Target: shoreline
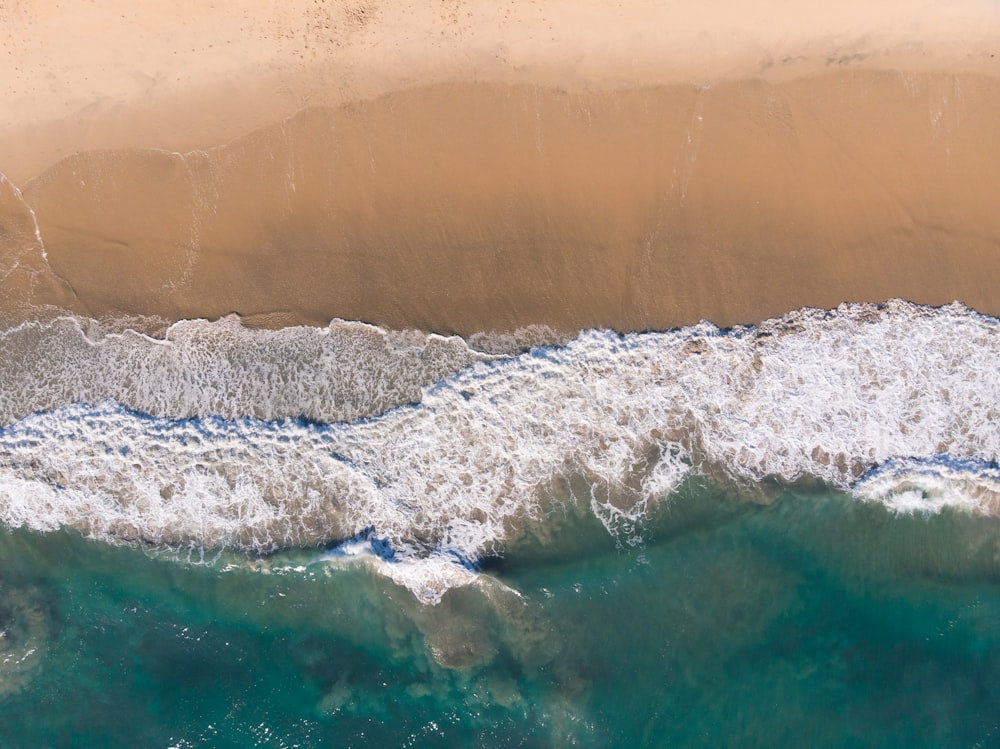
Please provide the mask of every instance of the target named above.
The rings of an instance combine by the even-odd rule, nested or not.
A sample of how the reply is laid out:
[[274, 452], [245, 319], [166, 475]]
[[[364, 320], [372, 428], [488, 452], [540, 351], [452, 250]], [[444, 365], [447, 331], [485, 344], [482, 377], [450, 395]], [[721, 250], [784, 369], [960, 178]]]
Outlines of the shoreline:
[[[459, 335], [543, 325], [567, 333], [582, 329], [664, 330], [708, 319], [721, 326], [757, 323], [795, 309], [900, 298], [933, 306], [959, 301], [985, 314], [1000, 315], [1000, 219], [993, 206], [1000, 189], [1000, 153], [991, 148], [1000, 118], [1000, 65], [989, 43], [1000, 13], [978, 2], [938, 10], [899, 0], [873, 10], [858, 2], [827, 13], [769, 0], [748, 7], [728, 0], [704, 10], [641, 1], [627, 10], [554, 1], [501, 8], [478, 0], [430, 9], [415, 1], [384, 7], [375, 2], [291, 3], [280, 9], [250, 9], [230, 0], [183, 20], [156, 11], [114, 15], [126, 5], [113, 0], [98, 10], [0, 9], [16, 65], [0, 76], [0, 88], [15, 106], [0, 128], [0, 279], [0, 319], [18, 321], [58, 309], [93, 317], [218, 318], [234, 312], [250, 325], [326, 324], [336, 318]], [[87, 25], [104, 24], [124, 36], [116, 51], [88, 43], [46, 56], [41, 51]]]
[[[1000, 78], [849, 71], [773, 85], [750, 79], [706, 88], [684, 85], [576, 95], [559, 89], [491, 84], [442, 84], [333, 108], [317, 107], [214, 149], [185, 155], [146, 150], [83, 152], [59, 162], [7, 200], [9, 214], [20, 211], [20, 244], [44, 244], [46, 258], [25, 281], [25, 302], [56, 305], [91, 316], [128, 315], [213, 319], [235, 312], [246, 318], [325, 325], [333, 317], [460, 335], [537, 324], [568, 331], [599, 326], [625, 330], [666, 329], [707, 319], [723, 327], [776, 317], [792, 309], [898, 298], [935, 306], [958, 300], [986, 314], [1000, 315], [1000, 221], [992, 200], [1000, 191], [1000, 155], [985, 147], [1000, 120]], [[37, 285], [50, 269], [49, 287]]]

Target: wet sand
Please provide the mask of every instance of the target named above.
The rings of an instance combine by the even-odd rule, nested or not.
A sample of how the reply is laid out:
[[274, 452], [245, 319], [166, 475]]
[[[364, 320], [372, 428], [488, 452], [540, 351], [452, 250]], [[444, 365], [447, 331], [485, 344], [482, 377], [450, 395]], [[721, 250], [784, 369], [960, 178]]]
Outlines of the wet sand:
[[[772, 30], [769, 17], [682, 14], [688, 25], [650, 26], [659, 6], [641, 4], [602, 31], [594, 7], [576, 15], [560, 2], [541, 6], [555, 21], [549, 42], [523, 2], [513, 6], [516, 20], [493, 26], [498, 12], [476, 3], [446, 19], [405, 3], [391, 11], [342, 3], [330, 6], [340, 53], [290, 68], [256, 69], [248, 56], [216, 60], [206, 70], [231, 84], [228, 98], [178, 86], [170, 95], [121, 93], [127, 103], [72, 115], [89, 125], [75, 128], [54, 99], [7, 123], [0, 170], [23, 177], [0, 183], [0, 309], [10, 320], [38, 314], [44, 306], [98, 316], [217, 317], [235, 311], [256, 324], [324, 323], [336, 317], [461, 334], [541, 323], [564, 331], [604, 325], [624, 330], [669, 328], [707, 318], [724, 325], [758, 321], [795, 308], [900, 297], [930, 305], [959, 300], [984, 312], [1000, 315], [1000, 147], [1000, 69], [983, 39], [999, 16], [970, 3], [961, 19], [923, 15], [901, 31], [884, 15], [848, 7], [837, 16]], [[300, 40], [257, 53], [281, 61], [304, 43]], [[393, 39], [404, 51], [380, 56], [372, 52]], [[246, 93], [265, 83], [281, 93], [254, 98]], [[759, 8], [791, 13], [786, 4], [771, 0]], [[140, 126], [158, 111], [160, 128]], [[518, 47], [517, 27], [534, 42]], [[961, 44], [945, 32], [968, 31]], [[240, 61], [257, 73], [233, 73]], [[400, 8], [417, 14], [407, 27]], [[676, 59], [657, 51], [658, 38]]]

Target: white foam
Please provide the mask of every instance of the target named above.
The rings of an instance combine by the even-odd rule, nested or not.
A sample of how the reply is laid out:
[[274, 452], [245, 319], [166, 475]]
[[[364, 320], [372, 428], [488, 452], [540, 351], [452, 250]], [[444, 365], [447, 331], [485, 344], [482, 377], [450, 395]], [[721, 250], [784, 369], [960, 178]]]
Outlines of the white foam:
[[104, 333], [96, 321], [63, 316], [51, 321], [25, 323], [0, 334], [0, 424], [72, 403], [112, 400], [145, 413], [174, 418], [215, 415], [231, 418], [251, 416], [266, 420], [302, 417], [318, 421], [353, 421], [420, 398], [422, 388], [479, 360], [492, 358], [471, 348], [459, 338], [404, 331], [386, 331], [363, 323], [335, 321], [325, 328], [296, 327], [279, 330], [249, 330], [233, 317], [213, 322], [197, 320], [177, 322], [160, 339], [134, 332]]
[[353, 540], [340, 545], [335, 549], [318, 557], [316, 563], [343, 565], [366, 564], [379, 574], [383, 575], [402, 587], [409, 589], [420, 602], [430, 605], [437, 605], [448, 590], [476, 583], [480, 580], [479, 576], [466, 566], [449, 557], [438, 554], [434, 554], [424, 557], [412, 557], [395, 560], [386, 559], [373, 551], [367, 542]]
[[[803, 310], [759, 327], [723, 332], [708, 324], [666, 333], [621, 336], [607, 331], [587, 331], [564, 347], [540, 349], [509, 359], [478, 362], [417, 394], [420, 404], [396, 408], [378, 418], [323, 426], [291, 421], [148, 418], [114, 405], [66, 407], [25, 418], [0, 432], [0, 519], [8, 525], [47, 529], [68, 524], [99, 538], [122, 538], [183, 545], [232, 546], [262, 551], [348, 539], [371, 527], [397, 551], [396, 572], [414, 560], [453, 558], [463, 564], [502, 551], [530, 517], [542, 523], [553, 503], [567, 501], [556, 488], [560, 482], [589, 488], [577, 497], [622, 541], [633, 539], [648, 509], [674, 490], [691, 471], [723, 471], [738, 480], [817, 478], [874, 499], [881, 496], [873, 478], [857, 483], [876, 466], [899, 457], [994, 463], [1000, 458], [1000, 347], [997, 322], [956, 305], [936, 310], [895, 302], [883, 306], [849, 305], [830, 312]], [[295, 340], [296, 356], [323, 358], [322, 330], [271, 331], [255, 342], [254, 354], [229, 368], [200, 350], [219, 346], [213, 332], [205, 343], [196, 324], [185, 344], [177, 415], [215, 406], [218, 393], [248, 387], [225, 402], [252, 403], [254, 372], [272, 372]], [[270, 379], [267, 397], [296, 413], [325, 407], [300, 379]], [[177, 344], [141, 342], [142, 351]], [[904, 503], [913, 497], [897, 490], [891, 502]], [[121, 336], [125, 348], [139, 336]], [[448, 342], [464, 357], [469, 349]], [[352, 386], [369, 387], [367, 375]]]
[[903, 459], [881, 466], [862, 479], [853, 489], [855, 496], [867, 501], [876, 501], [899, 513], [937, 514], [947, 507], [978, 514], [1000, 514], [1000, 471], [995, 466], [974, 462], [956, 462], [940, 459], [925, 460]]

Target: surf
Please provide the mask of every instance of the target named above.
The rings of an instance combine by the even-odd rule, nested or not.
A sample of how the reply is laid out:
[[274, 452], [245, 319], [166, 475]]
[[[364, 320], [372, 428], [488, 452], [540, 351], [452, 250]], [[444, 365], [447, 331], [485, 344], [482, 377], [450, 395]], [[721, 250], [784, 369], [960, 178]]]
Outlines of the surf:
[[[24, 360], [49, 363], [45, 378], [22, 377], [5, 389], [8, 404], [45, 402], [45, 409], [11, 421], [0, 430], [0, 523], [46, 531], [69, 526], [95, 539], [194, 549], [235, 549], [261, 555], [291, 548], [333, 548], [371, 529], [393, 554], [378, 561], [402, 580], [407, 563], [454, 565], [435, 585], [413, 584], [414, 593], [432, 602], [485, 558], [501, 554], [531, 523], [538, 524], [567, 503], [584, 507], [623, 545], [641, 540], [644, 518], [692, 475], [758, 488], [813, 480], [901, 511], [938, 511], [949, 504], [985, 514], [996, 512], [996, 463], [1000, 454], [1000, 322], [957, 304], [936, 309], [895, 301], [882, 305], [844, 305], [832, 311], [804, 309], [754, 327], [722, 329], [707, 323], [657, 334], [586, 330], [570, 342], [509, 355], [485, 354], [460, 339], [395, 333], [344, 322], [347, 338], [319, 329], [243, 332], [232, 321], [175, 326], [163, 340], [131, 333], [87, 337], [80, 319], [9, 332], [2, 341], [17, 340]], [[933, 487], [934, 501], [914, 502], [913, 478], [889, 481], [886, 466], [903, 466]], [[68, 335], [91, 357], [43, 355]], [[146, 364], [134, 379], [120, 364], [132, 357]], [[157, 393], [155, 415], [133, 405]], [[358, 338], [379, 355], [360, 361]], [[401, 382], [390, 396], [372, 382]], [[79, 396], [114, 393], [88, 405]]]

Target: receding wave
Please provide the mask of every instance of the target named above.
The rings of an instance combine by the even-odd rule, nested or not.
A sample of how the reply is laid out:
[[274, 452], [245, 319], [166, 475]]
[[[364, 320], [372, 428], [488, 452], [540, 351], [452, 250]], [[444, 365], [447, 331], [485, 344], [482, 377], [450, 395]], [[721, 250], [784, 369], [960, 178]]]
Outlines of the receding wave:
[[[422, 388], [489, 356], [471, 348], [462, 339], [409, 331], [387, 331], [358, 322], [334, 321], [324, 328], [294, 327], [275, 331], [247, 329], [234, 316], [213, 322], [201, 320], [183, 321], [168, 327], [162, 339], [131, 331], [107, 332], [95, 321], [63, 316], [52, 321], [27, 322], [0, 334], [0, 423], [8, 423], [29, 414], [76, 402], [98, 403], [109, 399], [147, 414], [175, 418], [212, 415], [233, 418], [249, 415], [266, 421], [294, 416], [317, 421], [353, 421], [420, 398]], [[522, 337], [530, 342], [533, 330], [497, 343], [515, 348]]]
[[[337, 421], [376, 408], [336, 411], [321, 383], [325, 375], [311, 368], [307, 387], [286, 372], [303, 372], [324, 357], [320, 330], [271, 331], [255, 342], [254, 355], [224, 365], [204, 352], [218, 344], [213, 336], [183, 335], [183, 347], [128, 334], [101, 345], [142, 352], [180, 347], [173, 369], [151, 364], [144, 377], [121, 377], [114, 391], [82, 391], [73, 383], [115, 380], [103, 363], [92, 376], [64, 367], [15, 380], [25, 389], [35, 377], [47, 382], [46, 411], [27, 416], [0, 430], [0, 518], [5, 524], [45, 530], [70, 525], [93, 537], [205, 548], [234, 547], [262, 553], [286, 547], [329, 546], [362, 538], [389, 565], [446, 558], [467, 565], [502, 550], [531, 521], [544, 524], [547, 512], [567, 501], [589, 508], [616, 536], [631, 539], [651, 505], [665, 500], [689, 475], [720, 475], [737, 482], [820, 480], [899, 510], [937, 510], [949, 503], [982, 512], [995, 512], [1000, 428], [1000, 344], [997, 321], [954, 304], [939, 310], [894, 301], [885, 305], [845, 305], [833, 311], [803, 310], [752, 328], [721, 330], [707, 323], [670, 332], [623, 335], [589, 330], [567, 344], [496, 359], [478, 355], [457, 339], [420, 339], [403, 359], [386, 356], [352, 381], [338, 380], [353, 399], [375, 389], [370, 378], [420, 359], [433, 344], [453, 353], [411, 377], [395, 397], [378, 396], [378, 403], [414, 402], [361, 421]], [[21, 360], [39, 368], [54, 356], [38, 340], [21, 339]], [[263, 414], [326, 414], [326, 422], [258, 418]], [[6, 385], [6, 413], [18, 413], [18, 393]], [[392, 335], [366, 327], [363, 335], [387, 345]], [[460, 369], [413, 395], [435, 372]], [[81, 391], [112, 400], [82, 406]], [[123, 354], [113, 361], [139, 361], [149, 353]], [[226, 417], [200, 415], [215, 408]]]

